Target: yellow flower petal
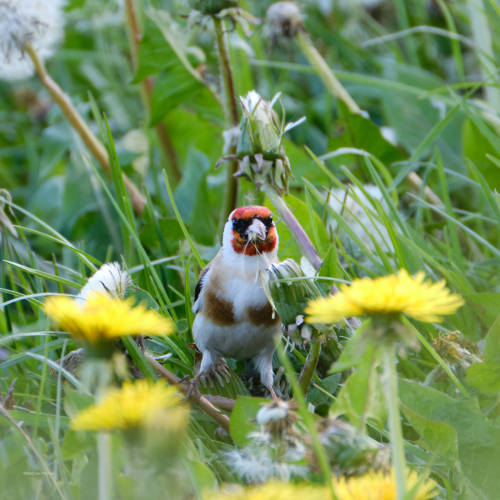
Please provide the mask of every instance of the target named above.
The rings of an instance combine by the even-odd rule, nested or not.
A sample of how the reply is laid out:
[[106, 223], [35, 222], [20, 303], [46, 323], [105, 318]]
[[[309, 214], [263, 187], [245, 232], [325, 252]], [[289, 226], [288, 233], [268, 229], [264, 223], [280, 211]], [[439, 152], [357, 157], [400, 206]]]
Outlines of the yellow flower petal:
[[308, 323], [333, 323], [350, 316], [392, 314], [402, 313], [424, 322], [440, 322], [443, 315], [453, 314], [464, 302], [461, 296], [451, 293], [445, 286], [445, 282], [441, 281], [437, 283], [424, 282], [424, 273], [420, 272], [414, 277], [410, 276], [404, 269], [397, 274], [374, 279], [364, 278], [356, 280], [350, 285], [342, 285], [338, 293], [327, 298], [323, 298], [311, 301], [306, 309]]
[[[236, 488], [232, 491], [224, 492], [215, 492], [203, 495], [203, 500], [294, 500], [298, 499], [319, 500], [331, 500], [329, 487], [302, 483], [287, 483], [273, 480], [261, 485]], [[397, 492], [394, 472], [387, 474], [380, 472], [371, 472], [362, 476], [347, 478], [333, 479], [333, 483], [335, 494], [338, 500], [397, 500]], [[412, 500], [428, 500], [434, 497], [437, 491], [435, 482], [421, 477], [414, 471], [408, 471], [406, 475], [406, 483], [407, 491], [412, 493]]]
[[235, 488], [235, 491], [221, 492], [215, 492], [203, 495], [203, 500], [295, 500], [299, 499], [316, 500], [328, 500], [331, 498], [328, 490], [324, 487], [306, 484], [285, 483], [279, 481], [273, 480], [264, 484], [245, 488]]
[[166, 335], [172, 333], [173, 329], [172, 322], [155, 311], [147, 310], [141, 303], [133, 307], [133, 299], [114, 298], [102, 293], [91, 293], [84, 303], [67, 297], [52, 297], [46, 300], [43, 308], [46, 314], [62, 329], [69, 332], [78, 340], [94, 344], [128, 335]]
[[130, 429], [150, 425], [155, 427], [172, 428], [176, 429], [183, 426], [187, 420], [187, 410], [183, 404], [183, 400], [177, 393], [177, 389], [160, 382], [153, 383], [145, 380], [141, 380], [134, 382], [125, 382], [121, 389], [111, 389], [100, 402], [80, 412], [71, 422], [71, 427], [76, 430], [105, 431], [120, 429]]
[[[352, 477], [348, 479], [342, 477], [334, 483], [336, 496], [340, 500], [397, 500], [397, 491], [395, 478], [393, 473], [389, 475], [381, 472], [372, 472], [359, 477]], [[416, 500], [427, 500], [433, 498], [437, 493], [434, 481], [430, 480], [422, 480], [415, 471], [407, 472], [406, 485], [407, 491], [412, 493], [411, 499]]]

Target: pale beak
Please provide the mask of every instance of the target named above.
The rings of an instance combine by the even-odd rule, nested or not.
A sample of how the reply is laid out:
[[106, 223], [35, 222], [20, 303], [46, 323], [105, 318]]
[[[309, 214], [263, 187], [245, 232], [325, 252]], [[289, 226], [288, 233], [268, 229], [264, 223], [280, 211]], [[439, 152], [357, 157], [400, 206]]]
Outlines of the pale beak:
[[266, 227], [261, 221], [257, 219], [253, 219], [252, 224], [248, 228], [246, 233], [249, 241], [262, 240], [262, 241], [266, 239], [267, 232]]

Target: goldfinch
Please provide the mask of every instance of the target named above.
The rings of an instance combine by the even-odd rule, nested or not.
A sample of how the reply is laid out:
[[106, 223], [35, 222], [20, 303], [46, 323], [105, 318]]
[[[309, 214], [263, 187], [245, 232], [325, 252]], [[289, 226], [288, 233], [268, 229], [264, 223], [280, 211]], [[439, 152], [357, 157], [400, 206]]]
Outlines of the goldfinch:
[[273, 399], [277, 398], [273, 386], [272, 358], [275, 347], [275, 338], [279, 335], [281, 327], [279, 318], [272, 308], [260, 283], [259, 274], [271, 265], [277, 263], [278, 235], [269, 209], [262, 206], [247, 206], [235, 209], [229, 216], [224, 227], [221, 248], [215, 257], [203, 270], [195, 290], [193, 336], [196, 344], [202, 355], [200, 370], [191, 383], [196, 386], [199, 377], [206, 374], [222, 356], [240, 360], [253, 359], [262, 383], [270, 392]]

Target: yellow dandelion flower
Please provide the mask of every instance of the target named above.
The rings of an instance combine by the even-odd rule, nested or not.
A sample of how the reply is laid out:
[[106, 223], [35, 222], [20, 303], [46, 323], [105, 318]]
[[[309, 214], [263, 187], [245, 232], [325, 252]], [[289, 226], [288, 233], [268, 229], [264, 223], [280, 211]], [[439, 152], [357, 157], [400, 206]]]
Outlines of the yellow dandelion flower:
[[134, 382], [125, 382], [122, 388], [109, 390], [100, 402], [80, 412], [71, 422], [71, 428], [75, 430], [102, 431], [109, 431], [119, 429], [132, 429], [147, 426], [156, 428], [177, 429], [182, 428], [187, 420], [187, 409], [183, 404], [183, 400], [177, 393], [177, 389], [160, 382], [153, 383], [145, 380], [141, 380]]
[[43, 308], [46, 314], [62, 329], [69, 332], [78, 340], [91, 344], [96, 344], [109, 341], [122, 336], [143, 334], [150, 335], [166, 335], [172, 333], [173, 329], [172, 322], [155, 311], [147, 310], [144, 305], [140, 304], [133, 306], [133, 299], [114, 298], [102, 293], [95, 292], [90, 294], [85, 303], [66, 297], [52, 297], [46, 300]]
[[341, 285], [339, 293], [332, 296], [311, 301], [306, 309], [308, 323], [332, 323], [337, 322], [346, 317], [365, 315], [390, 315], [403, 313], [423, 322], [440, 322], [443, 315], [453, 314], [464, 302], [461, 296], [450, 292], [446, 287], [444, 280], [436, 283], [424, 281], [425, 277], [423, 272], [419, 272], [415, 277], [410, 276], [405, 270], [400, 270], [398, 274], [373, 279], [369, 278], [356, 279], [351, 285]]
[[[394, 473], [390, 475], [379, 472], [372, 472], [362, 476], [346, 479], [342, 477], [334, 483], [335, 492], [338, 500], [397, 500], [397, 491]], [[412, 500], [427, 500], [433, 498], [437, 493], [435, 481], [427, 479], [423, 480], [415, 471], [407, 472], [406, 485], [407, 491], [411, 493]]]
[[330, 500], [331, 497], [328, 489], [324, 487], [307, 484], [301, 484], [287, 483], [274, 480], [261, 485], [246, 487], [247, 488], [238, 487], [222, 492], [213, 492], [203, 495], [203, 500], [294, 500], [302, 498], [309, 500]]

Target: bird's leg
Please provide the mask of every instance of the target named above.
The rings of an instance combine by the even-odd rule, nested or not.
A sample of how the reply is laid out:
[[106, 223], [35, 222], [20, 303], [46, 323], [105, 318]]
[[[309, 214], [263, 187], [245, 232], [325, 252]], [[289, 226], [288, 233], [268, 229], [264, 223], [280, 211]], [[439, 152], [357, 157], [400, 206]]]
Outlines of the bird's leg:
[[272, 366], [272, 360], [274, 349], [274, 345], [272, 348], [265, 351], [256, 357], [254, 361], [257, 368], [260, 374], [261, 383], [269, 390], [271, 396], [274, 401], [278, 401], [280, 400], [276, 394], [273, 387], [274, 377]]
[[186, 398], [188, 399], [194, 391], [198, 395], [200, 394], [199, 387], [199, 382], [200, 378], [208, 372], [214, 365], [218, 359], [218, 356], [211, 352], [207, 350], [203, 351], [201, 364], [200, 368], [197, 374], [191, 379], [186, 380], [189, 384], [188, 390], [186, 392]]
[[278, 402], [282, 400], [277, 396], [277, 395], [272, 386], [267, 387], [267, 388], [269, 391], [273, 400], [273, 401]]

